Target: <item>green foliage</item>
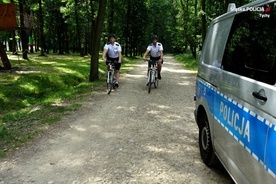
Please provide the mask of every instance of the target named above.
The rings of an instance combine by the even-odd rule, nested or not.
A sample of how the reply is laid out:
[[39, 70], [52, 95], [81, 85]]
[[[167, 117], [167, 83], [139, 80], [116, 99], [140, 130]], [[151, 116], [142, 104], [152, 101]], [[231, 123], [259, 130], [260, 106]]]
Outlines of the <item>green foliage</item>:
[[0, 138], [4, 138], [7, 134], [7, 128], [5, 124], [4, 125], [3, 120], [0, 120]]
[[[4, 84], [0, 86], [0, 97], [1, 105], [4, 109], [1, 109], [4, 113], [11, 110], [17, 111], [19, 109], [26, 108], [35, 104], [53, 103], [61, 100], [61, 97], [71, 98], [77, 95], [80, 90], [84, 87], [83, 83], [86, 83], [87, 78], [89, 71], [89, 60], [75, 57], [67, 59], [64, 57], [55, 58], [51, 56], [48, 59], [44, 60], [44, 58], [35, 57], [30, 61], [21, 63], [21, 66], [29, 66], [23, 69], [25, 71], [21, 71], [12, 74], [4, 76], [0, 81], [4, 83]], [[28, 62], [32, 62], [32, 67], [30, 67]], [[4, 108], [4, 107], [8, 106], [12, 108], [11, 109]]]
[[[10, 147], [6, 145], [14, 145], [16, 146], [29, 140], [34, 135], [39, 132], [40, 124], [51, 124], [57, 122], [64, 113], [72, 111], [79, 107], [78, 105], [70, 105], [67, 101], [79, 98], [84, 94], [89, 92], [91, 89], [91, 83], [87, 82], [89, 71], [89, 58], [82, 58], [74, 56], [50, 56], [46, 58], [37, 57], [37, 55], [32, 55], [29, 61], [20, 60], [20, 66], [9, 72], [3, 72], [0, 81], [0, 111], [2, 112], [0, 116], [0, 150], [6, 150]], [[12, 63], [17, 63], [19, 62], [13, 59]]]
[[[140, 56], [145, 50], [147, 45], [149, 44], [151, 35], [155, 34], [159, 36], [159, 40], [163, 43], [166, 52], [176, 53], [175, 54], [191, 52], [195, 58], [196, 51], [201, 49], [203, 36], [202, 28], [202, 15], [206, 16], [206, 26], [216, 17], [226, 12], [227, 6], [229, 1], [213, 1], [215, 0], [206, 1], [205, 7], [205, 11], [202, 10], [201, 0], [189, 1], [191, 0], [109, 0], [107, 7], [107, 12], [105, 18], [101, 44], [101, 48], [106, 41], [109, 33], [112, 32], [117, 35], [117, 40], [123, 47], [123, 54], [130, 56]], [[78, 0], [44, 0], [42, 4], [44, 25], [45, 43], [46, 47], [54, 52], [66, 53], [73, 52], [83, 52], [86, 56], [91, 50], [92, 23], [97, 26], [96, 18], [99, 1], [91, 0], [82, 1]], [[30, 11], [34, 16], [34, 29], [30, 32], [38, 41], [38, 36], [42, 34], [38, 31], [40, 26], [38, 10], [38, 0], [29, 0], [24, 3], [25, 12]], [[10, 35], [6, 32], [0, 33], [0, 39], [7, 40]], [[240, 1], [232, 1], [239, 6], [246, 4], [250, 0], [242, 0]]]
[[[90, 57], [80, 57], [76, 55], [62, 55], [52, 54], [47, 57], [40, 57], [36, 54], [32, 54], [29, 61], [23, 60], [11, 60], [12, 64], [17, 65], [12, 71], [6, 71], [0, 70], [1, 77], [0, 80], [0, 109], [1, 113], [0, 118], [0, 150], [5, 150], [0, 152], [0, 157], [4, 155], [7, 150], [13, 149], [18, 146], [27, 141], [37, 134], [43, 131], [43, 127], [58, 122], [62, 116], [76, 110], [81, 107], [81, 103], [83, 99], [92, 93], [96, 92], [98, 89], [103, 90], [106, 76], [106, 65], [103, 61], [99, 61], [100, 80], [92, 83], [88, 82], [89, 71], [90, 67]], [[128, 58], [124, 57], [123, 61], [122, 74], [129, 70], [126, 68], [138, 62], [136, 58]]]
[[191, 70], [196, 71], [198, 67], [198, 61], [194, 58], [192, 54], [178, 54], [180, 55], [175, 55], [174, 58], [175, 59], [180, 62], [183, 63], [184, 67], [187, 69]]

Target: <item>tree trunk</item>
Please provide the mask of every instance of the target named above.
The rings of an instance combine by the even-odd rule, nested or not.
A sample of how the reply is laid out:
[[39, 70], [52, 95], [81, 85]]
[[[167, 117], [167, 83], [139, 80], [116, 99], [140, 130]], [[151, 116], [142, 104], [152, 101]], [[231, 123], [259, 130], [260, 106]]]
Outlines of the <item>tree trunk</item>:
[[9, 42], [8, 40], [9, 47], [9, 51], [13, 53], [14, 55], [16, 52], [16, 42], [15, 33], [16, 35], [15, 31], [11, 31], [9, 34]]
[[[22, 49], [23, 55], [23, 59], [28, 59], [28, 40], [26, 31], [23, 29], [21, 31], [20, 37], [21, 35]], [[25, 0], [19, 0], [19, 4], [20, 16], [20, 24], [21, 28], [23, 28], [25, 27], [24, 22], [24, 11], [23, 7], [25, 4]]]
[[[198, 33], [197, 28], [197, 24], [194, 24], [194, 39], [196, 43], [196, 49], [200, 47], [198, 46], [201, 44], [198, 43], [197, 36]], [[198, 6], [198, 0], [195, 0], [195, 4], [194, 9], [195, 12], [194, 17], [197, 17], [198, 11], [197, 4]]]
[[114, 32], [113, 28], [114, 14], [114, 0], [110, 0], [109, 3], [110, 1], [109, 8], [109, 12], [108, 25], [108, 29], [109, 33], [114, 33], [113, 30]]
[[183, 0], [180, 0], [181, 8], [182, 8], [183, 24], [183, 31], [184, 29], [183, 33], [184, 39], [185, 37], [184, 47], [183, 51], [181, 49], [181, 53], [182, 52], [186, 52], [186, 50], [188, 47], [189, 40], [188, 29], [188, 14], [187, 7], [188, 5], [185, 6], [185, 4]]
[[129, 50], [130, 46], [129, 48], [130, 36], [130, 23], [131, 19], [130, 21], [131, 9], [131, 3], [132, 2], [128, 1], [127, 10], [126, 24], [125, 33], [125, 49], [124, 53], [126, 57], [127, 57], [129, 53]]
[[[13, 53], [14, 54], [16, 54], [16, 42], [15, 33], [16, 35], [15, 31], [11, 31], [10, 34], [9, 47], [9, 51]], [[14, 0], [10, 0], [10, 3], [14, 3]]]
[[105, 13], [107, 0], [101, 0], [99, 3], [99, 7], [97, 19], [97, 23], [94, 32], [95, 33], [93, 37], [92, 48], [91, 62], [90, 73], [89, 81], [94, 81], [99, 79], [99, 70], [98, 72], [99, 65], [98, 61], [99, 59], [100, 41], [102, 30], [103, 25], [104, 21], [104, 17]]
[[94, 30], [93, 32], [95, 25], [94, 15], [95, 11], [94, 6], [95, 2], [92, 0], [90, 0], [90, 4], [89, 2], [91, 14], [90, 17], [91, 18], [87, 20], [89, 21], [90, 19], [90, 26], [89, 39], [88, 48], [88, 52], [91, 56], [92, 50], [92, 46], [93, 38]]
[[81, 46], [81, 41], [80, 28], [79, 24], [78, 9], [78, 0], [73, 1], [75, 2], [75, 17], [76, 25], [77, 41], [77, 45], [78, 49], [77, 47], [78, 52], [80, 52], [80, 56], [83, 56], [83, 50]]
[[11, 64], [6, 54], [6, 52], [2, 43], [1, 41], [0, 44], [0, 59], [1, 59], [5, 69], [10, 70], [11, 68]]
[[39, 24], [40, 32], [39, 30], [40, 34], [40, 46], [41, 48], [40, 52], [40, 56], [45, 56], [44, 51], [45, 47], [44, 49], [45, 42], [44, 33], [44, 24], [43, 19], [42, 4], [42, 0], [39, 0]]
[[34, 53], [33, 44], [33, 29], [30, 30], [29, 41], [30, 53]]
[[58, 45], [59, 51], [58, 53], [62, 55], [63, 53], [64, 55], [64, 23], [65, 25], [64, 20], [61, 13], [59, 13], [58, 20], [57, 25], [58, 23], [57, 27]]

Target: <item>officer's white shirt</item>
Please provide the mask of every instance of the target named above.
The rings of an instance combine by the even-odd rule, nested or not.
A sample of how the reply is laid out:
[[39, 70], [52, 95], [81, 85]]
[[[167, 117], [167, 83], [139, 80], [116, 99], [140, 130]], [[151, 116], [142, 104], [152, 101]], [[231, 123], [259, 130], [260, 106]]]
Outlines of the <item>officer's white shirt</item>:
[[157, 42], [156, 46], [155, 47], [153, 43], [151, 43], [147, 48], [147, 50], [150, 51], [151, 56], [154, 57], [159, 57], [160, 55], [160, 51], [163, 51], [163, 47], [161, 43]]
[[115, 41], [113, 46], [111, 43], [106, 43], [104, 47], [105, 50], [107, 50], [108, 56], [111, 58], [118, 58], [119, 56], [118, 52], [122, 52], [120, 51], [122, 50], [120, 44], [116, 42]]

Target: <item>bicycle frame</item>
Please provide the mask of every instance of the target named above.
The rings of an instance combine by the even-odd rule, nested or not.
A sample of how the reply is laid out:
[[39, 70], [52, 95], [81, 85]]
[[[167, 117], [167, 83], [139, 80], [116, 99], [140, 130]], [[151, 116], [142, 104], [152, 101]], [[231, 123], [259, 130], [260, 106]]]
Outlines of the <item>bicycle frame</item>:
[[[150, 82], [148, 79], [148, 82], [154, 83], [157, 76], [157, 63], [153, 63], [149, 66], [151, 66], [149, 72], [149, 76], [151, 74], [152, 75], [151, 80]], [[147, 78], [150, 79], [150, 77]], [[149, 62], [151, 62], [150, 60]]]
[[114, 90], [115, 88], [115, 83], [114, 85], [115, 80], [114, 79], [115, 71], [115, 67], [114, 63], [110, 63], [108, 72], [107, 77], [107, 94], [110, 94], [113, 88]]

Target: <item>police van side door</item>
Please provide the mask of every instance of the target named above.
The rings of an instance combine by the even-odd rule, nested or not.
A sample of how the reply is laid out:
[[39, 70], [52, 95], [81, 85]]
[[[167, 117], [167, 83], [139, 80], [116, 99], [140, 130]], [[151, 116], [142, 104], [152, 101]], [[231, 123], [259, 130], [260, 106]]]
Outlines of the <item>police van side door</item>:
[[[276, 102], [276, 92], [275, 83], [276, 79], [275, 46], [275, 38], [276, 34], [275, 23], [276, 22], [275, 15], [265, 11], [262, 12], [246, 11], [236, 15], [231, 30], [227, 43], [222, 63], [223, 70], [221, 74], [220, 88], [215, 97], [215, 118], [217, 123], [215, 127], [216, 139], [218, 144], [217, 148], [225, 151], [225, 157], [230, 157], [230, 160], [225, 161], [226, 167], [230, 168], [236, 177], [238, 181], [243, 181], [244, 177], [251, 183], [276, 183], [275, 179], [276, 167], [276, 155], [272, 152], [276, 150], [276, 133], [275, 122], [276, 112], [274, 109]], [[270, 12], [274, 7], [274, 2], [260, 6], [260, 10], [270, 7]], [[236, 170], [241, 171], [240, 175]], [[237, 166], [237, 169], [232, 169]]]
[[219, 78], [221, 70], [221, 64], [226, 41], [225, 37], [227, 37], [229, 33], [233, 19], [233, 17], [227, 17], [222, 21], [218, 20], [214, 20], [211, 24], [209, 28], [207, 36], [204, 43], [202, 54], [200, 60], [197, 84], [199, 89], [204, 90], [200, 93], [204, 94], [209, 94], [203, 98], [208, 102], [203, 104], [206, 109], [209, 122], [209, 124], [211, 131], [212, 138], [214, 139], [213, 127], [214, 121], [213, 122], [214, 106], [214, 91], [220, 88], [219, 83], [220, 78]]

